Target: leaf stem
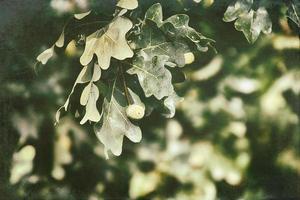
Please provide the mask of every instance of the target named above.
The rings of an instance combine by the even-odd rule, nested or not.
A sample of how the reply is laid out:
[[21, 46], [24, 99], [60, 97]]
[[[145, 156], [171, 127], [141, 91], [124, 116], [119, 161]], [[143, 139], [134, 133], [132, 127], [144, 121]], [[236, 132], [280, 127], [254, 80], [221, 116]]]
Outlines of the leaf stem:
[[128, 105], [131, 105], [133, 102], [131, 98], [130, 97], [128, 89], [126, 82], [126, 80], [124, 74], [123, 67], [121, 64], [120, 69], [121, 74], [124, 90], [124, 91]]

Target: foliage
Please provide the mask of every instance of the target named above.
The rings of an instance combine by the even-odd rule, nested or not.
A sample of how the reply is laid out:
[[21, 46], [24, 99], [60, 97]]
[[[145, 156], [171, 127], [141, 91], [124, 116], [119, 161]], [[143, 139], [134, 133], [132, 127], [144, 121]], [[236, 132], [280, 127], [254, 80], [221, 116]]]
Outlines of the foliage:
[[[124, 76], [124, 66], [127, 73], [132, 75], [136, 74], [144, 94], [133, 94], [136, 96], [149, 97], [153, 96], [158, 100], [162, 101], [169, 113], [165, 116], [173, 116], [175, 113], [175, 106], [178, 98], [174, 90], [172, 82], [172, 75], [169, 68], [183, 67], [186, 63], [186, 53], [190, 53], [188, 41], [194, 43], [199, 51], [207, 51], [210, 40], [189, 26], [189, 16], [182, 14], [174, 15], [163, 21], [163, 14], [161, 4], [158, 3], [153, 5], [146, 11], [144, 19], [137, 18], [138, 23], [133, 25], [130, 19], [125, 16], [128, 10], [136, 8], [138, 3], [124, 0], [118, 2], [117, 6], [124, 9], [117, 8], [110, 22], [99, 28], [93, 33], [87, 36], [85, 40], [85, 48], [80, 58], [80, 62], [84, 67], [80, 73], [66, 102], [58, 111], [56, 115], [56, 121], [59, 122], [60, 113], [62, 108], [66, 111], [68, 110], [70, 98], [77, 84], [78, 83], [87, 84], [83, 90], [80, 99], [80, 104], [85, 107], [85, 114], [76, 111], [79, 116], [84, 115], [79, 124], [83, 124], [88, 121], [99, 122], [96, 126], [95, 131], [100, 141], [104, 144], [106, 151], [111, 150], [114, 155], [120, 155], [122, 150], [122, 143], [124, 134], [133, 142], [139, 142], [141, 138], [140, 128], [132, 124], [127, 117], [134, 119], [130, 114], [138, 111], [126, 112], [126, 106], [131, 110], [135, 108], [131, 93], [128, 92], [127, 81]], [[55, 46], [60, 48], [64, 46], [65, 36], [65, 28], [56, 43], [50, 48], [41, 53], [36, 59], [44, 65], [52, 57]], [[99, 89], [95, 83], [100, 79], [103, 87], [109, 87], [109, 85], [113, 85], [110, 92], [105, 93], [101, 93], [102, 110], [100, 115], [97, 107], [97, 103], [99, 96]], [[123, 90], [123, 94], [118, 96], [124, 96], [128, 103], [121, 106], [114, 92]], [[73, 20], [75, 24], [80, 20], [88, 16], [91, 12], [80, 14], [75, 14]], [[153, 102], [145, 102], [144, 109], [148, 109], [149, 104], [153, 105]], [[118, 77], [122, 77], [123, 84], [117, 84]], [[105, 72], [101, 72], [101, 70], [108, 70], [111, 65], [115, 69]], [[111, 62], [112, 57], [120, 61], [113, 63]], [[107, 73], [108, 78], [101, 76], [101, 73]], [[93, 60], [94, 53], [97, 57], [97, 61]], [[126, 34], [131, 39], [127, 42]], [[79, 34], [87, 34], [84, 31]], [[71, 42], [74, 38], [68, 38]], [[111, 79], [115, 79], [113, 84]], [[124, 86], [121, 90], [120, 86]]]
[[[64, 13], [54, 11], [46, 1], [36, 3], [18, 2], [19, 12], [14, 12], [5, 4], [0, 9], [3, 17], [0, 24], [1, 36], [1, 59], [2, 67], [0, 72], [1, 130], [0, 158], [1, 163], [0, 190], [1, 197], [8, 199], [164, 199], [274, 199], [299, 198], [299, 116], [299, 46], [296, 1], [260, 4], [255, 0], [246, 14], [253, 10], [254, 21], [260, 6], [264, 6], [272, 23], [272, 34], [260, 35], [254, 44], [249, 44], [243, 35], [235, 30], [231, 23], [222, 22], [223, 15], [230, 5], [234, 5], [236, 1], [160, 1], [161, 6], [155, 1], [131, 1], [91, 0], [84, 9], [77, 1], [72, 1]], [[109, 28], [114, 20], [119, 18], [131, 20], [132, 27], [125, 35], [126, 42], [134, 54], [122, 61], [115, 57], [124, 53], [129, 56], [129, 51], [115, 54], [114, 50], [108, 54], [110, 61], [108, 69], [103, 69], [96, 54], [86, 67], [79, 63], [89, 37], [99, 30], [111, 37], [119, 38]], [[156, 76], [158, 68], [164, 76], [171, 76], [171, 80], [163, 79], [168, 87], [157, 90], [160, 84], [154, 86], [143, 81], [152, 77], [138, 70], [134, 64], [151, 72]], [[34, 58], [46, 46], [51, 47], [48, 53], [38, 59], [48, 66], [36, 65], [37, 76], [33, 72]], [[107, 149], [118, 155], [123, 150], [122, 156], [106, 159], [106, 153], [97, 135]], [[100, 35], [96, 38], [90, 37], [94, 42], [111, 42], [107, 36]], [[165, 53], [152, 45], [152, 41], [169, 50]], [[56, 109], [63, 104], [56, 116], [58, 124], [53, 125]], [[205, 52], [210, 43], [214, 44], [217, 54], [210, 48]], [[156, 41], [149, 40], [149, 35], [155, 35]], [[174, 15], [184, 20], [178, 24]], [[116, 8], [117, 3], [128, 10]], [[199, 41], [192, 40], [192, 36], [199, 37]], [[203, 35], [214, 39], [214, 43]], [[188, 23], [189, 28], [181, 29]], [[141, 140], [141, 144], [131, 144]], [[158, 13], [156, 18], [151, 13]], [[49, 41], [56, 41], [53, 46]], [[150, 93], [147, 98], [146, 91]]]
[[224, 15], [224, 20], [225, 22], [229, 22], [235, 20], [236, 20], [235, 24], [235, 28], [240, 31], [242, 31], [249, 42], [252, 43], [256, 41], [261, 31], [262, 32], [266, 34], [271, 33], [272, 25], [272, 23], [269, 16], [267, 11], [264, 7], [260, 7], [255, 11], [251, 9], [252, 3], [253, 5], [253, 0], [238, 0], [233, 4], [228, 7]]

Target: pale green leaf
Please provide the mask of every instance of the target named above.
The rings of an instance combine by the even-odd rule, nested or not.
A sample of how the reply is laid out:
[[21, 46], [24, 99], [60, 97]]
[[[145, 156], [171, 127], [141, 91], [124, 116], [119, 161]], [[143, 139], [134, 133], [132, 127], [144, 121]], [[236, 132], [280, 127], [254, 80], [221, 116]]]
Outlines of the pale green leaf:
[[[176, 14], [178, 15], [174, 15], [165, 20], [162, 26], [162, 29], [167, 33], [172, 36], [176, 36], [176, 37], [180, 36], [181, 37], [185, 37], [195, 43], [199, 43], [201, 40], [208, 39], [200, 33], [195, 30], [195, 29], [190, 27], [189, 24], [189, 16], [184, 14]], [[174, 27], [172, 28], [170, 28], [166, 26], [171, 25]]]
[[98, 63], [102, 69], [107, 69], [110, 64], [111, 56], [119, 60], [123, 60], [129, 58], [133, 56], [133, 52], [127, 43], [126, 38], [126, 34], [132, 27], [132, 23], [129, 19], [122, 17], [117, 17], [108, 27], [105, 31], [103, 29], [99, 30], [87, 37], [85, 50], [80, 59], [81, 65], [87, 65], [92, 59], [95, 53], [98, 59]]
[[162, 55], [168, 56], [168, 62], [165, 64], [171, 67], [174, 67], [174, 63], [179, 67], [183, 67], [186, 63], [185, 64], [185, 59], [184, 55], [185, 53], [190, 51], [187, 45], [183, 43], [176, 42], [170, 43], [172, 42], [165, 42], [160, 44], [151, 46], [152, 45], [150, 45], [143, 49], [143, 51], [147, 57], [151, 57], [150, 58], [155, 56]]
[[93, 75], [91, 80], [94, 82], [98, 81], [100, 79], [101, 75], [101, 70], [100, 66], [96, 63], [94, 65]]
[[90, 82], [83, 90], [83, 91], [80, 98], [80, 104], [84, 106], [87, 104], [90, 94], [91, 90], [92, 82]]
[[37, 58], [37, 60], [43, 64], [44, 66], [53, 55], [54, 53], [54, 46], [50, 47], [52, 48], [47, 49], [40, 54]]
[[80, 124], [84, 124], [85, 122], [89, 120], [89, 121], [98, 122], [100, 119], [100, 114], [97, 108], [96, 104], [99, 97], [99, 92], [98, 88], [94, 83], [90, 82], [89, 93], [87, 100], [86, 107], [86, 112], [83, 118], [80, 122]]
[[145, 20], [147, 19], [152, 21], [156, 23], [159, 27], [162, 24], [163, 20], [163, 15], [162, 8], [161, 4], [157, 3], [153, 5], [146, 11], [145, 16]]
[[252, 27], [252, 32], [255, 32], [255, 34], [259, 35], [261, 31], [262, 32], [265, 34], [270, 34], [272, 30], [272, 24], [271, 20], [267, 11], [264, 7], [260, 7], [256, 12], [256, 15], [253, 22]]
[[53, 46], [48, 49], [47, 49], [40, 54], [37, 58], [37, 61], [41, 62], [44, 66], [48, 61], [54, 54], [54, 47], [56, 46], [61, 48], [62, 46], [63, 48], [65, 38], [64, 31], [64, 29], [56, 42]]
[[165, 55], [169, 56], [169, 62], [175, 63], [177, 66], [182, 67], [185, 65], [185, 61], [184, 56], [185, 53], [190, 51], [188, 46], [185, 43], [181, 42], [169, 42], [162, 33], [160, 29], [154, 24], [148, 21], [147, 23], [142, 26], [142, 29], [140, 34], [138, 38], [134, 41], [136, 48], [137, 49], [143, 50], [145, 54], [147, 54], [148, 57], [152, 57], [160, 55]]
[[134, 59], [132, 66], [126, 73], [133, 74], [137, 74], [140, 83], [144, 91], [146, 97], [153, 95], [158, 99], [162, 99], [163, 97], [168, 96], [173, 92], [172, 78], [171, 74], [164, 66], [167, 60], [169, 59], [168, 56], [157, 56], [150, 58], [146, 55], [142, 55]]
[[141, 49], [154, 46], [159, 45], [166, 42], [166, 37], [162, 34], [161, 30], [157, 27], [155, 23], [148, 21], [144, 23], [138, 36], [137, 39], [134, 40], [135, 45], [135, 49]]
[[123, 9], [116, 15], [118, 16], [122, 16], [127, 13], [128, 10], [127, 9]]
[[250, 10], [247, 14], [242, 15], [236, 20], [235, 24], [235, 28], [238, 30], [243, 32], [246, 38], [250, 43], [254, 43], [257, 39], [261, 32], [267, 34], [271, 33], [272, 27], [272, 23], [269, 17], [268, 13], [264, 7], [260, 7], [257, 11]]
[[138, 7], [138, 1], [136, 0], [119, 0], [117, 4], [118, 7], [124, 8], [130, 10], [132, 10]]
[[46, 64], [49, 59], [53, 56], [54, 52], [54, 48], [55, 46], [60, 48], [64, 46], [65, 38], [65, 27], [66, 27], [68, 23], [66, 24], [65, 24], [62, 32], [57, 40], [54, 45], [40, 54], [37, 58], [37, 60], [43, 64]]
[[236, 20], [235, 23], [235, 27], [238, 31], [242, 31], [244, 34], [249, 43], [254, 43], [257, 39], [259, 36], [261, 32], [267, 34], [271, 33], [272, 29], [272, 23], [269, 16], [267, 11], [264, 7], [260, 7], [255, 11], [251, 9], [253, 2], [253, 0], [237, 0], [236, 2], [230, 5], [229, 6], [226, 11], [224, 15], [223, 20], [226, 22], [230, 22]]
[[102, 108], [102, 117], [101, 124], [95, 127], [95, 132], [99, 140], [104, 144], [106, 153], [109, 149], [114, 155], [119, 156], [122, 151], [122, 145], [124, 136], [128, 137], [132, 142], [140, 142], [142, 136], [140, 128], [131, 123], [126, 114], [126, 107], [122, 106], [121, 103], [122, 99], [119, 99], [125, 97], [121, 94], [116, 94], [115, 84], [113, 85], [111, 98], [105, 98]]
[[249, 12], [241, 16], [237, 19], [235, 23], [235, 27], [238, 31], [242, 31], [244, 34], [247, 40], [250, 42], [254, 40], [256, 36], [251, 34], [251, 29], [253, 21], [254, 12], [255, 11], [251, 10]]
[[[185, 38], [193, 42], [197, 46], [198, 50], [202, 51], [206, 51], [209, 49], [206, 47], [207, 43], [214, 41], [207, 38], [193, 28], [189, 26], [189, 16], [188, 16], [184, 14], [180, 14], [174, 15], [163, 21], [162, 7], [161, 4], [157, 3], [150, 7], [147, 11], [145, 15], [145, 19], [144, 21], [150, 20], [154, 22], [162, 31], [170, 37], [173, 37], [177, 39], [180, 38]], [[201, 42], [205, 42], [202, 45]]]
[[253, 0], [237, 0], [237, 1], [228, 6], [228, 7], [225, 13], [224, 14], [223, 20], [226, 22], [230, 22], [236, 20], [240, 15], [248, 13], [249, 9], [250, 10], [253, 3]]
[[89, 78], [90, 81], [88, 85], [84, 88], [80, 98], [80, 104], [84, 106], [86, 106], [86, 112], [84, 117], [81, 121], [80, 123], [84, 123], [88, 120], [96, 122], [100, 120], [100, 115], [97, 109], [96, 104], [97, 100], [99, 96], [99, 91], [97, 87], [93, 82], [95, 82], [99, 80], [101, 76], [101, 70], [99, 65], [95, 63], [93, 67], [93, 74]]
[[64, 46], [65, 37], [64, 30], [63, 30], [60, 36], [59, 37], [59, 38], [56, 42], [55, 44], [56, 46], [61, 48], [62, 47]]
[[77, 84], [89, 82], [90, 80], [89, 76], [90, 77], [91, 76], [88, 72], [89, 67], [88, 66], [84, 66], [80, 73], [79, 74], [75, 82], [69, 95], [68, 96], [68, 97], [64, 105], [62, 106], [57, 110], [55, 118], [56, 118], [56, 123], [60, 122], [59, 121], [61, 109], [64, 109], [66, 112], [69, 104], [69, 102], [70, 98], [74, 91]]
[[89, 12], [86, 12], [78, 14], [74, 14], [74, 17], [79, 20], [82, 19], [87, 16], [91, 13], [91, 11], [87, 11]]

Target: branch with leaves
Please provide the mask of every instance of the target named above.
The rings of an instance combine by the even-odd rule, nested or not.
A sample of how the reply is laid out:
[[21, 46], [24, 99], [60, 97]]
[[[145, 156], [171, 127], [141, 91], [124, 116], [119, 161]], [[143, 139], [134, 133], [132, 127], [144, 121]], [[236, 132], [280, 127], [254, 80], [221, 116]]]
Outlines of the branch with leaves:
[[[189, 26], [189, 16], [182, 14], [174, 15], [164, 20], [162, 6], [158, 3], [151, 6], [138, 20], [130, 18], [139, 4], [136, 0], [121, 0], [117, 3], [115, 12], [109, 22], [105, 24], [98, 23], [99, 27], [92, 33], [81, 32], [76, 29], [92, 23], [88, 21], [89, 16], [94, 14], [91, 11], [76, 15], [67, 22], [57, 42], [51, 47], [40, 54], [36, 59], [44, 65], [54, 54], [56, 49], [65, 47], [68, 41], [73, 41], [78, 34], [84, 37], [84, 50], [80, 58], [80, 63], [83, 67], [77, 78], [71, 91], [64, 105], [59, 108], [56, 114], [56, 123], [59, 123], [61, 112], [69, 110], [72, 95], [79, 85], [84, 85], [80, 99], [80, 105], [86, 109], [76, 109], [76, 115], [81, 117], [80, 124], [84, 124], [88, 121], [94, 123], [94, 130], [99, 140], [103, 143], [107, 158], [109, 150], [116, 156], [121, 154], [124, 135], [133, 142], [140, 142], [143, 134], [138, 126], [138, 120], [142, 119], [145, 115], [149, 115], [153, 109], [160, 110], [164, 116], [171, 118], [175, 115], [175, 105], [182, 100], [175, 92], [172, 71], [176, 70], [183, 74], [180, 70], [185, 65], [193, 62], [195, 58], [192, 51], [207, 51], [213, 41]], [[69, 35], [65, 34], [73, 30], [76, 34]]]
[[[168, 118], [175, 116], [175, 105], [183, 99], [176, 94], [174, 84], [177, 80], [176, 76], [185, 77], [181, 69], [186, 65], [192, 63], [195, 58], [193, 52], [199, 51], [206, 52], [214, 41], [204, 36], [189, 25], [189, 16], [182, 14], [176, 14], [164, 19], [162, 6], [158, 3], [154, 4], [141, 16], [141, 10], [138, 11], [138, 0], [119, 0], [112, 16], [102, 20], [90, 21], [91, 15], [96, 15], [91, 11], [80, 14], [76, 14], [66, 23], [61, 34], [55, 44], [40, 54], [36, 59], [44, 65], [54, 55], [56, 48], [63, 48], [76, 39], [78, 44], [83, 43], [84, 49], [79, 61], [83, 67], [77, 78], [71, 91], [64, 105], [59, 108], [56, 114], [56, 123], [58, 123], [62, 111], [68, 111], [71, 97], [78, 85], [85, 85], [80, 98], [80, 106], [86, 109], [76, 109], [76, 115], [81, 117], [80, 124], [84, 124], [88, 121], [94, 123], [96, 135], [105, 146], [106, 156], [109, 149], [115, 155], [120, 155], [122, 151], [122, 144], [124, 135], [134, 142], [139, 142], [141, 138], [141, 131], [137, 124], [140, 119], [149, 114], [155, 109], [159, 111]], [[228, 22], [235, 21], [234, 25], [237, 30], [243, 32], [249, 43], [254, 43], [261, 33], [269, 34], [272, 30], [272, 23], [267, 8], [271, 1], [239, 0], [233, 0], [229, 5], [224, 15], [223, 21]], [[299, 4], [291, 0], [287, 1], [289, 18], [299, 26]]]

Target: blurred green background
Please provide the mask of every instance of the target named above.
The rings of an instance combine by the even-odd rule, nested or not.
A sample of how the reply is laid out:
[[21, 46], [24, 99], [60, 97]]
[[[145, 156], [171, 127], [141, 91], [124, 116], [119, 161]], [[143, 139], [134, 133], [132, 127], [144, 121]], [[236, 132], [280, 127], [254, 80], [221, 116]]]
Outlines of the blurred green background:
[[[58, 126], [54, 126], [54, 116], [58, 107], [63, 104], [81, 67], [78, 60], [78, 49], [73, 45], [68, 46], [66, 52], [62, 52], [36, 73], [34, 67], [36, 56], [56, 40], [66, 20], [73, 14], [92, 9], [100, 13], [112, 13], [114, 1], [106, 0], [0, 0], [0, 126], [0, 200], [27, 199], [71, 200], [124, 199], [228, 200], [237, 199], [253, 200], [276, 199], [300, 199], [300, 130], [299, 126], [300, 108], [300, 67], [299, 40], [295, 26], [285, 16], [286, 7], [277, 4], [269, 10], [273, 24], [273, 32], [269, 35], [261, 35], [254, 44], [249, 44], [241, 32], [235, 31], [233, 23], [224, 23], [222, 19], [227, 4], [205, 0], [198, 4], [192, 1], [163, 1], [165, 17], [175, 13], [187, 13], [191, 19], [191, 26], [216, 41], [217, 54], [211, 50], [205, 53], [197, 53], [195, 63], [184, 68], [187, 78], [186, 82], [176, 85], [178, 93], [186, 99], [178, 105], [176, 116], [172, 119], [166, 119], [156, 112], [140, 121], [143, 136], [142, 143], [133, 144], [125, 139], [122, 156], [105, 159], [102, 145], [97, 139], [90, 125], [80, 126], [77, 119], [71, 115], [66, 115]], [[157, 1], [144, 0], [142, 4], [145, 8]]]

